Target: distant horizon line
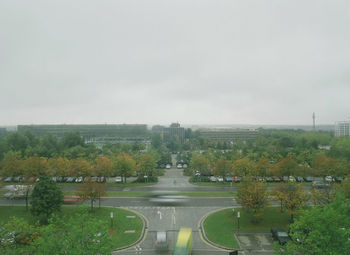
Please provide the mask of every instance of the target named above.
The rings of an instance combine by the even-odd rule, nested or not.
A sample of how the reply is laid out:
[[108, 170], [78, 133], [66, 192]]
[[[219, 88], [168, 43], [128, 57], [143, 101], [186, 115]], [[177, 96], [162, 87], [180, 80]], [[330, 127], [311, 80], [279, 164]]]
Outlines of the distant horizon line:
[[[4, 125], [0, 125], [0, 127], [7, 127], [26, 126], [47, 125], [142, 125], [153, 126], [158, 125], [165, 126], [169, 125], [173, 123], [178, 123], [182, 126], [298, 126], [313, 127], [313, 124], [253, 124], [245, 123], [247, 124], [242, 123], [238, 124], [230, 123], [232, 124], [221, 124], [223, 123], [211, 124], [208, 123], [204, 124], [187, 123], [175, 122], [169, 122], [168, 124], [154, 123], [115, 123], [109, 122], [111, 123], [104, 122], [106, 123], [40, 123], [20, 124]], [[318, 126], [332, 126], [339, 121], [335, 121], [334, 123], [328, 123], [316, 124], [316, 128]]]

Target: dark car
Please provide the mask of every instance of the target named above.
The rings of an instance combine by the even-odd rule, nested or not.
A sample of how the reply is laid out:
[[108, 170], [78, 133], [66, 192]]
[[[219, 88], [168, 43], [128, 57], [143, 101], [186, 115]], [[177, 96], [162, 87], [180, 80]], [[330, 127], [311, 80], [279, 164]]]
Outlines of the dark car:
[[345, 179], [341, 177], [334, 177], [335, 182], [340, 183]]
[[274, 182], [281, 182], [281, 179], [279, 177], [275, 176], [272, 177], [272, 178]]
[[286, 231], [282, 229], [278, 228], [271, 228], [271, 232], [272, 236], [273, 239], [279, 242], [279, 244], [284, 245], [289, 241], [291, 240], [291, 239]]
[[305, 182], [313, 182], [314, 181], [314, 177], [312, 177], [308, 176], [304, 178]]

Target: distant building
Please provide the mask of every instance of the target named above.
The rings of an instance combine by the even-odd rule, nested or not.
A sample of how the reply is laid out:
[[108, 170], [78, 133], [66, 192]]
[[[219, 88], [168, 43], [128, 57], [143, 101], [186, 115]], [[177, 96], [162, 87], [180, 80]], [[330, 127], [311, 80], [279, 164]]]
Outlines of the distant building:
[[182, 143], [184, 142], [185, 136], [185, 129], [182, 127], [181, 127], [179, 123], [173, 123], [168, 127], [157, 125], [152, 127], [152, 133], [159, 134], [160, 134], [162, 138], [164, 141], [168, 141], [172, 139], [173, 138]]
[[201, 136], [208, 139], [212, 141], [233, 141], [231, 142], [240, 141], [244, 141], [257, 138], [258, 134], [258, 130], [244, 129], [199, 129], [199, 132]]
[[6, 128], [0, 128], [0, 137], [3, 137], [7, 135], [7, 131]]
[[335, 136], [338, 137], [349, 137], [350, 135], [350, 121], [340, 121], [335, 123]]
[[108, 124], [100, 124], [96, 125], [20, 125], [17, 127], [18, 131], [22, 133], [28, 130], [39, 137], [43, 137], [46, 133], [50, 133], [55, 136], [59, 138], [63, 137], [64, 133], [72, 131], [80, 133], [86, 143], [101, 144], [110, 143], [144, 141], [149, 140], [149, 134], [147, 129], [147, 125], [141, 124], [122, 124], [118, 125]]

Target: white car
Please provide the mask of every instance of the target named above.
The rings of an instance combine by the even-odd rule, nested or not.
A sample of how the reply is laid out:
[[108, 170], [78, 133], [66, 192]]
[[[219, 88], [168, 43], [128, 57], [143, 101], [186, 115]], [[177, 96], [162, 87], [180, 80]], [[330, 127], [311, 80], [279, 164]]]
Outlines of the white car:
[[218, 178], [217, 176], [217, 181], [219, 182], [223, 182], [224, 181], [223, 177], [219, 176]]
[[122, 181], [122, 177], [118, 176], [116, 177], [115, 178], [115, 182], [117, 183], [121, 183]]
[[77, 183], [82, 183], [83, 181], [83, 177], [79, 177], [74, 181]]
[[216, 182], [217, 180], [218, 179], [214, 176], [212, 176], [209, 178], [211, 182]]
[[333, 180], [332, 176], [326, 176], [325, 179], [326, 182], [332, 182]]
[[177, 166], [178, 169], [181, 169], [182, 167], [181, 163], [180, 165], [179, 163]]
[[295, 182], [296, 181], [294, 177], [293, 176], [289, 176], [288, 180], [291, 182]]
[[170, 169], [171, 167], [170, 163], [169, 165], [168, 163], [166, 166], [166, 169]]

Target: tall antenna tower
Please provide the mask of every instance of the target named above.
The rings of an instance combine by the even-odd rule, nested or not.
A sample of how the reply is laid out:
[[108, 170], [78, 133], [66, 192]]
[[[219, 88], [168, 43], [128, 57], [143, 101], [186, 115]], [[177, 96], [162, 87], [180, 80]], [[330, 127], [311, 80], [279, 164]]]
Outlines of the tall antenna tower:
[[313, 131], [315, 131], [315, 113], [314, 111], [312, 116], [313, 120]]

